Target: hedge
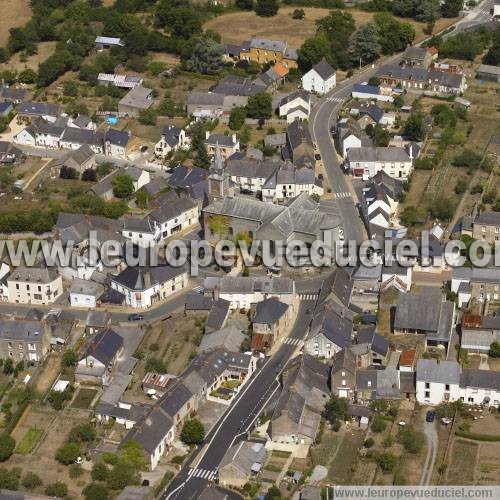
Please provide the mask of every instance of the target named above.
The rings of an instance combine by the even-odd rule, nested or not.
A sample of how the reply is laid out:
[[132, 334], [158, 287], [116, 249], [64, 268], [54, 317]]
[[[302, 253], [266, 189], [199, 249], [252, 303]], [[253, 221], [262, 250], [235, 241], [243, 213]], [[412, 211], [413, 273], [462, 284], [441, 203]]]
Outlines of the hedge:
[[484, 441], [495, 442], [500, 441], [500, 435], [481, 434], [468, 431], [456, 430], [455, 433], [458, 437], [461, 437], [473, 440], [480, 441]]

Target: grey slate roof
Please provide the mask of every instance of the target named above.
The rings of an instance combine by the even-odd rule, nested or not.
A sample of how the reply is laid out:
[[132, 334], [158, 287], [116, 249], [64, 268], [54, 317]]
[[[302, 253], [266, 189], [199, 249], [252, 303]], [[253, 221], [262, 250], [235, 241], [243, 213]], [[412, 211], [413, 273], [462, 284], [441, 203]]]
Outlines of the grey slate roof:
[[201, 106], [205, 105], [212, 106], [222, 106], [224, 102], [224, 95], [215, 93], [207, 92], [189, 92], [187, 96], [187, 104]]
[[389, 342], [387, 338], [380, 335], [376, 333], [376, 329], [375, 325], [367, 325], [358, 329], [357, 340], [358, 344], [366, 343], [370, 345], [372, 350], [378, 354], [384, 356], [388, 353], [389, 347]]
[[500, 372], [492, 370], [464, 369], [460, 376], [460, 387], [476, 388], [480, 388], [489, 390], [500, 391]]
[[211, 333], [206, 333], [203, 337], [198, 349], [199, 353], [215, 349], [224, 349], [233, 352], [240, 352], [240, 347], [245, 337], [245, 336], [240, 330], [233, 326], [229, 326], [229, 327], [218, 330]]
[[316, 73], [318, 73], [320, 77], [324, 80], [326, 80], [335, 74], [335, 69], [327, 62], [325, 58], [322, 58], [321, 61], [314, 65], [312, 69], [314, 69]]
[[500, 212], [490, 212], [486, 211], [478, 215], [474, 221], [474, 223], [479, 224], [492, 225], [496, 225], [500, 226]]
[[241, 471], [243, 474], [252, 475], [252, 466], [257, 463], [259, 464], [263, 464], [266, 458], [267, 453], [263, 443], [256, 443], [245, 441], [241, 441], [228, 449], [223, 458], [219, 468], [222, 468], [229, 464]]
[[345, 370], [351, 372], [353, 375], [356, 371], [356, 357], [352, 351], [348, 348], [344, 348], [337, 352], [334, 357], [331, 370], [332, 374]]
[[186, 272], [182, 266], [177, 267], [166, 265], [158, 265], [160, 266], [146, 267], [148, 266], [138, 267], [128, 267], [117, 276], [113, 276], [112, 281], [113, 281], [133, 291], [143, 291], [158, 283], [164, 283]]
[[185, 212], [197, 207], [196, 201], [189, 197], [177, 195], [174, 190], [168, 193], [167, 198], [163, 200], [161, 207], [150, 213], [150, 217], [158, 223], [164, 223], [179, 216]]
[[18, 319], [14, 320], [0, 320], [0, 338], [4, 340], [37, 342], [41, 342], [44, 331], [44, 326], [41, 321], [21, 320]]
[[205, 326], [206, 330], [212, 330], [212, 331], [221, 329], [224, 325], [229, 313], [229, 309], [230, 303], [223, 299], [218, 299], [213, 302], [209, 312]]
[[110, 128], [104, 133], [104, 141], [112, 144], [117, 146], [126, 147], [130, 138], [130, 136], [128, 132], [118, 130]]
[[262, 301], [257, 304], [256, 309], [256, 313], [253, 319], [253, 323], [266, 324], [273, 324], [278, 321], [287, 311], [289, 307], [287, 304], [281, 302], [276, 298], [269, 298]]
[[460, 380], [460, 366], [458, 362], [454, 361], [440, 361], [439, 364], [436, 360], [430, 359], [420, 359], [417, 361], [416, 374], [416, 380], [418, 381], [439, 383], [446, 384], [458, 384]]
[[153, 105], [153, 99], [151, 99], [152, 90], [139, 85], [130, 90], [119, 102], [119, 105], [131, 107], [143, 110], [147, 109]]
[[49, 283], [53, 281], [57, 278], [58, 274], [56, 270], [52, 268], [21, 267], [17, 267], [10, 275], [8, 278], [8, 281], [17, 281], [24, 282], [22, 281], [37, 283]]
[[284, 53], [286, 49], [287, 45], [285, 41], [279, 40], [274, 40], [262, 38], [252, 38], [250, 42], [250, 47], [265, 50], [280, 52]]
[[103, 143], [103, 137], [104, 137], [102, 133], [86, 129], [81, 129], [74, 127], [67, 127], [64, 131], [61, 139], [66, 142], [70, 142], [78, 144], [82, 144], [93, 145], [102, 147]]
[[308, 103], [310, 102], [310, 95], [307, 91], [301, 90], [297, 90], [284, 97], [280, 100], [279, 105], [280, 107], [291, 102], [292, 102], [297, 99], [301, 99]]
[[123, 346], [123, 338], [112, 329], [109, 328], [98, 332], [95, 336], [89, 343], [85, 352], [84, 358], [90, 356], [91, 356], [99, 360], [105, 367], [112, 361]]
[[358, 148], [349, 148], [347, 151], [347, 161], [352, 162], [409, 162], [410, 160], [407, 152], [403, 148], [393, 147], [362, 147]]
[[409, 46], [405, 51], [403, 55], [403, 59], [422, 61], [424, 60], [427, 53], [427, 49], [422, 47], [417, 47]]
[[19, 105], [17, 110], [18, 114], [27, 115], [41, 116], [43, 115], [57, 117], [61, 112], [61, 107], [55, 104], [43, 102], [37, 102], [30, 101], [26, 102], [21, 102]]

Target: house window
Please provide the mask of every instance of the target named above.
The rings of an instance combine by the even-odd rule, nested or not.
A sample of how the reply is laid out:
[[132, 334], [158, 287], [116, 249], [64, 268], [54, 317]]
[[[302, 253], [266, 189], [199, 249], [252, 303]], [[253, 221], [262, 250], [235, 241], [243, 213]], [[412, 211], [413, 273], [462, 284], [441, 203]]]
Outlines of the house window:
[[430, 389], [430, 383], [426, 382], [425, 385], [425, 389]]
[[345, 371], [342, 371], [342, 377], [345, 377]]
[[342, 386], [346, 386], [346, 380], [344, 379], [342, 379]]
[[483, 233], [487, 232], [486, 231], [486, 226], [482, 226], [482, 228], [481, 228]]
[[450, 391], [450, 384], [445, 384], [445, 389], [446, 391]]
[[426, 399], [430, 398], [430, 391], [425, 391], [425, 397]]
[[500, 231], [500, 227], [495, 227], [495, 233], [499, 233]]

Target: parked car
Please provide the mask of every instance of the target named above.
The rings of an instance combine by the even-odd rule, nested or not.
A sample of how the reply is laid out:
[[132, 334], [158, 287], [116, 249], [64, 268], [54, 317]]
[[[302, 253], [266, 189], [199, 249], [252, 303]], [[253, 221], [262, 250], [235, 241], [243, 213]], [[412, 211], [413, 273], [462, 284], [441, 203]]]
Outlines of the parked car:
[[140, 321], [144, 319], [144, 316], [140, 314], [134, 313], [128, 315], [128, 321]]
[[427, 412], [426, 417], [426, 421], [430, 423], [434, 422], [435, 416], [436, 415], [435, 411], [430, 410], [430, 411]]
[[443, 417], [442, 419], [441, 417], [441, 422], [443, 425], [447, 425], [451, 423], [451, 419], [447, 417]]

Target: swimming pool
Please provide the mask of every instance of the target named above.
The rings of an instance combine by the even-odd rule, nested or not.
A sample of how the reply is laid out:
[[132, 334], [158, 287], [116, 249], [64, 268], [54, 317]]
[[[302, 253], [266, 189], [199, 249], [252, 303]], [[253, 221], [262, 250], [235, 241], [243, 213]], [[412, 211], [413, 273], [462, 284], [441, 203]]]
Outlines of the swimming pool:
[[107, 118], [107, 123], [111, 125], [116, 125], [118, 122], [118, 117], [113, 115], [109, 115]]

